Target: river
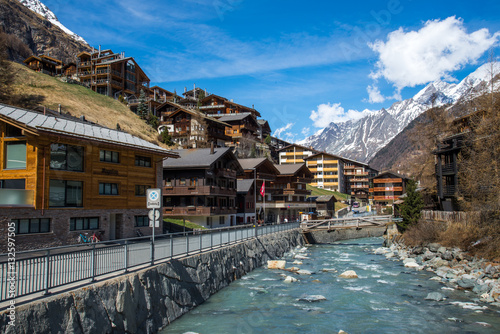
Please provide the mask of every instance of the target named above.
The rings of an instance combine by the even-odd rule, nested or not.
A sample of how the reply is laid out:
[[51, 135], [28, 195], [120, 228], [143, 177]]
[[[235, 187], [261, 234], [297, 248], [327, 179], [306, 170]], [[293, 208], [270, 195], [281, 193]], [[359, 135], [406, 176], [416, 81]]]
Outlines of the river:
[[[350, 333], [500, 333], [500, 308], [477, 302], [471, 303], [476, 296], [470, 292], [453, 290], [431, 279], [433, 273], [405, 268], [402, 262], [387, 260], [384, 256], [373, 254], [373, 250], [381, 246], [382, 238], [368, 238], [339, 242], [333, 245], [317, 245], [309, 247], [304, 253], [309, 259], [300, 260], [303, 265], [293, 265], [292, 253], [286, 256], [287, 267], [296, 266], [314, 273], [310, 275], [294, 276], [300, 280], [294, 283], [285, 283], [282, 275], [290, 273], [264, 268], [255, 270], [216, 294], [203, 304], [169, 325], [162, 333], [186, 333], [190, 332], [206, 334], [241, 333], [337, 333], [341, 330]], [[443, 301], [424, 300], [429, 292], [440, 292], [448, 298]], [[337, 276], [347, 270], [354, 270], [360, 278], [354, 279], [344, 279]], [[313, 302], [306, 301], [316, 294], [327, 299]]]

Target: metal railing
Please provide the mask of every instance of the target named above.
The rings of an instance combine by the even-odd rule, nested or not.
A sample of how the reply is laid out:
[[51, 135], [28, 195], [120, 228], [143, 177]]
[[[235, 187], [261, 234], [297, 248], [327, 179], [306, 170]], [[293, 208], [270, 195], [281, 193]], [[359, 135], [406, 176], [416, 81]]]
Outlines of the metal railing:
[[300, 224], [301, 229], [309, 231], [316, 229], [325, 229], [329, 230], [333, 228], [344, 227], [358, 227], [361, 225], [365, 225], [382, 226], [388, 223], [393, 221], [393, 216], [389, 215], [384, 216], [369, 216], [359, 217], [361, 216], [339, 218], [323, 220], [315, 220], [305, 221]]
[[0, 255], [0, 302], [18, 297], [40, 292], [49, 293], [51, 289], [73, 283], [86, 280], [94, 280], [100, 276], [121, 271], [126, 272], [132, 268], [145, 265], [152, 266], [155, 262], [185, 256], [264, 235], [299, 228], [299, 222], [259, 226], [246, 225], [231, 227], [160, 235], [153, 241], [150, 236], [138, 238], [124, 239], [88, 244], [83, 244], [30, 251], [17, 252], [15, 262], [9, 262], [6, 254]]

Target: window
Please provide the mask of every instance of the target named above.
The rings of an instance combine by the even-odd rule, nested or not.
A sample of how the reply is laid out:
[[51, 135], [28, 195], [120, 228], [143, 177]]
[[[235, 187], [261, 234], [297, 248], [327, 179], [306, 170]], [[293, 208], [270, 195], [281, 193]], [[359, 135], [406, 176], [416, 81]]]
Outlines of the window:
[[135, 185], [135, 196], [146, 196], [147, 189], [151, 188], [151, 186], [147, 185]]
[[135, 166], [147, 167], [151, 167], [151, 159], [150, 157], [136, 156], [135, 159]]
[[168, 207], [172, 206], [172, 198], [170, 197], [163, 197], [163, 206], [167, 206]]
[[53, 143], [50, 146], [51, 151], [50, 166], [51, 169], [72, 171], [83, 171], [83, 157], [84, 151], [83, 147], [64, 144]]
[[83, 182], [79, 181], [54, 180], [50, 180], [49, 187], [49, 207], [79, 207], [83, 206], [82, 196], [83, 192]]
[[114, 183], [99, 183], [99, 194], [102, 195], [118, 195], [118, 184]]
[[225, 217], [224, 216], [220, 216], [219, 219], [219, 223], [220, 225], [224, 225], [225, 223]]
[[135, 226], [138, 227], [148, 227], [149, 225], [149, 219], [147, 215], [143, 215], [139, 216], [135, 216]]
[[0, 180], [0, 189], [25, 189], [25, 179], [7, 179], [5, 180]]
[[106, 162], [119, 163], [119, 153], [114, 151], [100, 150], [100, 161], [102, 162]]
[[167, 178], [165, 181], [165, 186], [170, 187], [172, 187], [173, 186], [175, 181], [174, 180], [173, 178]]
[[50, 219], [46, 218], [41, 219], [37, 218], [35, 219], [12, 219], [12, 222], [14, 222], [16, 227], [16, 234], [23, 234], [42, 233], [46, 233], [50, 232]]
[[186, 184], [186, 179], [185, 178], [181, 178], [179, 183], [181, 186], [185, 186]]
[[14, 141], [5, 143], [6, 156], [5, 169], [26, 169], [26, 141]]
[[78, 217], [76, 218], [70, 218], [70, 231], [81, 230], [94, 230], [99, 229], [99, 217]]
[[191, 177], [190, 180], [190, 184], [188, 184], [192, 187], [196, 187], [198, 182], [198, 178], [196, 177]]

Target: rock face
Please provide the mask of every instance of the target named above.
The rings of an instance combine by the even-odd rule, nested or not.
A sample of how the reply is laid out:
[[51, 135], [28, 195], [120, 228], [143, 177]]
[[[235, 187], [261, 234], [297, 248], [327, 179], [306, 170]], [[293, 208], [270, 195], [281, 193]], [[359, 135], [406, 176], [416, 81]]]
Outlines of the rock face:
[[[60, 59], [66, 62], [74, 61], [77, 54], [82, 51], [89, 51], [90, 47], [87, 44], [77, 41], [58, 27], [45, 18], [35, 13], [16, 0], [0, 0], [0, 28], [7, 34], [16, 36], [36, 55], [48, 54], [52, 57]], [[14, 50], [9, 50], [9, 58], [14, 61], [21, 62], [25, 59], [25, 55], [21, 55]]]
[[40, 333], [147, 333], [156, 332], [174, 320], [205, 301], [213, 294], [225, 287], [231, 282], [265, 263], [269, 260], [278, 258], [288, 251], [302, 242], [299, 231], [289, 231], [249, 240], [243, 243], [178, 260], [174, 260], [154, 267], [41, 300], [16, 308], [16, 327], [7, 326], [9, 320], [5, 311], [0, 314], [0, 333], [32, 333], [34, 328]]

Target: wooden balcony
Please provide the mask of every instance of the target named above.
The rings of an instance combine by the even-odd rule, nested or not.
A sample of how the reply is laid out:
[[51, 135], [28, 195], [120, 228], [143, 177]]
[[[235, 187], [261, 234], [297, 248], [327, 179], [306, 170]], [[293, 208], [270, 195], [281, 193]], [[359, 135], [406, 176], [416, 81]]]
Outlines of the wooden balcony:
[[196, 196], [206, 196], [210, 195], [231, 196], [236, 196], [237, 191], [234, 189], [221, 187], [211, 186], [178, 186], [174, 187], [168, 186], [163, 186], [163, 196], [187, 196], [191, 195]]
[[403, 191], [403, 187], [375, 187], [373, 188], [374, 192], [401, 192]]
[[373, 181], [375, 184], [378, 183], [389, 183], [393, 184], [397, 183], [401, 183], [403, 182], [401, 178], [389, 178], [387, 179], [373, 179]]
[[222, 168], [220, 169], [216, 169], [216, 176], [219, 177], [228, 178], [232, 178], [232, 179], [236, 178], [236, 171], [230, 169]]
[[205, 216], [218, 215], [222, 215], [237, 214], [237, 207], [215, 207], [193, 206], [188, 206], [186, 207], [163, 207], [163, 216]]
[[365, 178], [360, 179], [356, 178], [352, 178], [348, 180], [348, 181], [352, 183], [357, 182], [369, 182], [369, 179]]
[[369, 189], [369, 185], [367, 184], [365, 185], [351, 185], [350, 188], [353, 189]]
[[286, 195], [309, 195], [310, 193], [310, 191], [306, 189], [298, 189], [290, 188], [287, 188], [283, 189], [283, 194]]
[[367, 176], [370, 174], [367, 172], [348, 172], [346, 171], [345, 170], [344, 175], [349, 176]]
[[398, 199], [399, 196], [375, 196], [372, 198], [376, 201], [382, 201], [389, 200], [393, 201]]

